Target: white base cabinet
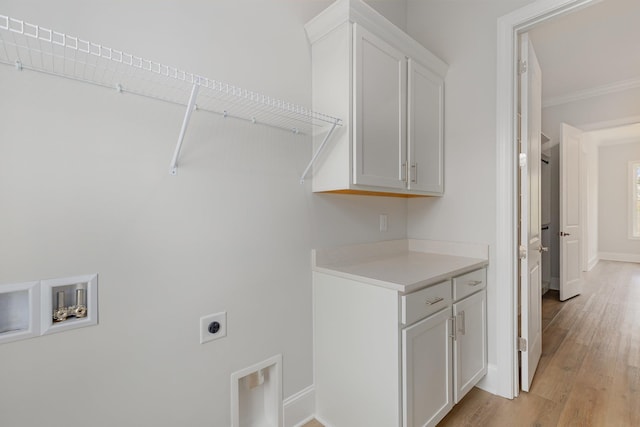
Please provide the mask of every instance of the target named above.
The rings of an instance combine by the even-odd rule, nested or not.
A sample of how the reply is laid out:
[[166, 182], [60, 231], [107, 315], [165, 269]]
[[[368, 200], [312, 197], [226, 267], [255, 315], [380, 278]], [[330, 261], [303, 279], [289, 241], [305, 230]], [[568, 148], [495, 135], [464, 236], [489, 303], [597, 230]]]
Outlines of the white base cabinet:
[[453, 278], [453, 315], [455, 331], [453, 345], [453, 353], [455, 362], [454, 375], [454, 402], [458, 403], [466, 394], [487, 372], [487, 320], [486, 297], [486, 269], [482, 268]]
[[398, 326], [399, 310], [397, 292], [387, 289], [314, 271], [313, 276], [314, 319], [314, 377], [316, 397], [316, 418], [328, 427], [392, 427], [401, 425], [401, 385], [400, 330]]
[[361, 281], [317, 271], [313, 273], [314, 321], [314, 370], [316, 393], [316, 417], [330, 427], [366, 426], [371, 427], [416, 427], [435, 426], [468, 391], [486, 374], [487, 365], [486, 306], [486, 269], [482, 268], [406, 294]]
[[456, 328], [453, 350], [454, 359], [456, 364], [454, 371], [454, 402], [458, 403], [487, 372], [487, 347], [486, 324], [487, 320], [486, 305], [486, 290], [483, 290], [458, 302], [454, 303], [453, 308], [454, 323]]
[[431, 426], [436, 424], [453, 408], [452, 375], [452, 349], [451, 312], [448, 308], [407, 328], [402, 331], [403, 383], [403, 427], [420, 426]]

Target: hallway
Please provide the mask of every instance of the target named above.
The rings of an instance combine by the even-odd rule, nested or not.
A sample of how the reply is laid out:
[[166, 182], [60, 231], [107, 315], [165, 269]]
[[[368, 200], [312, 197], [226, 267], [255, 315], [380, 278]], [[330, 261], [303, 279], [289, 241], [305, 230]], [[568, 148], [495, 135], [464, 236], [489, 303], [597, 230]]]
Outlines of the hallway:
[[513, 400], [504, 399], [475, 388], [453, 409], [438, 426], [640, 426], [640, 264], [602, 261], [590, 272], [585, 274], [584, 293], [563, 303], [559, 302], [557, 291], [550, 291], [543, 297], [543, 343], [542, 356], [530, 391]]

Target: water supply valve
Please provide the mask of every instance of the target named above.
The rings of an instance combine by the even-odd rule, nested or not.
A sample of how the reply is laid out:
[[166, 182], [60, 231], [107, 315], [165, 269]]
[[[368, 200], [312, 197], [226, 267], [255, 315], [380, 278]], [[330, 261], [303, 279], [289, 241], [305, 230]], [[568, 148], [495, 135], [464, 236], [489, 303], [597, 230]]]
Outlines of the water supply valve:
[[53, 321], [60, 322], [66, 320], [68, 315], [68, 311], [65, 305], [65, 300], [64, 291], [60, 291], [56, 293], [56, 297], [57, 301], [56, 308], [53, 313]]
[[65, 303], [65, 291], [61, 290], [56, 293], [56, 307], [53, 313], [53, 322], [61, 322], [67, 320], [71, 317], [76, 318], [82, 318], [87, 317], [86, 290], [87, 289], [79, 288], [75, 290], [75, 303], [67, 306]]

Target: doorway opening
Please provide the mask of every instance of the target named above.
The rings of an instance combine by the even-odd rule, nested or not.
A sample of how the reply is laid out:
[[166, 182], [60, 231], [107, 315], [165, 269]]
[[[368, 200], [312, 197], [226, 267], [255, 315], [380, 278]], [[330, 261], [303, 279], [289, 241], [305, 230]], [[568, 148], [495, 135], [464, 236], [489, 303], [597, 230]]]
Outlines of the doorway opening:
[[518, 172], [518, 148], [516, 142], [518, 138], [517, 113], [518, 97], [517, 91], [518, 65], [518, 41], [519, 35], [543, 22], [593, 4], [597, 0], [556, 0], [542, 3], [536, 2], [502, 17], [498, 21], [497, 119], [497, 216], [496, 267], [497, 291], [497, 324], [500, 325], [497, 338], [497, 366], [496, 391], [499, 395], [510, 398], [517, 397], [520, 389], [517, 343], [518, 333], [518, 294], [516, 287], [518, 280]]

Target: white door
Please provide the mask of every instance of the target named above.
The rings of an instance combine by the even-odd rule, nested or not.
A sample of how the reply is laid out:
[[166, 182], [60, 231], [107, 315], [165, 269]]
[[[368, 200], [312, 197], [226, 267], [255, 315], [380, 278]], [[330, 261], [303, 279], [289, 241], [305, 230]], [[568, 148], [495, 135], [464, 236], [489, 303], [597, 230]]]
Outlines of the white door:
[[444, 145], [443, 131], [444, 121], [443, 117], [444, 89], [444, 83], [443, 79], [414, 60], [409, 58], [408, 63], [408, 139], [409, 177], [408, 188], [438, 195], [443, 193], [444, 189], [443, 157]]
[[541, 172], [541, 70], [532, 45], [526, 33], [521, 36], [520, 56], [521, 60], [520, 97], [521, 124], [520, 137], [520, 223], [520, 311], [521, 389], [528, 392], [541, 355], [542, 343], [541, 308], [541, 254], [542, 250], [541, 231], [541, 198], [540, 194]]
[[355, 97], [353, 105], [355, 118], [354, 131], [355, 140], [353, 158], [354, 184], [368, 185], [390, 188], [405, 188], [406, 167], [406, 111], [407, 61], [403, 53], [360, 26], [354, 23], [354, 71]]
[[581, 293], [582, 287], [581, 248], [580, 201], [580, 170], [581, 150], [580, 143], [582, 131], [564, 123], [561, 125], [560, 142], [560, 300], [564, 301]]

